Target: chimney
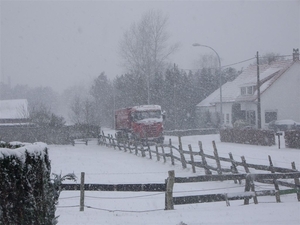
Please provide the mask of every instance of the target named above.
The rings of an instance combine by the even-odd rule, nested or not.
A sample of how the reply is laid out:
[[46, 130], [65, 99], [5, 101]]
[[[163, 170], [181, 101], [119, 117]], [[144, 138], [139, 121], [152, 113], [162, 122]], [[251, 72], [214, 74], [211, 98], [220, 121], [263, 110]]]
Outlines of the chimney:
[[297, 48], [298, 49], [293, 49], [293, 61], [299, 61], [299, 49]]

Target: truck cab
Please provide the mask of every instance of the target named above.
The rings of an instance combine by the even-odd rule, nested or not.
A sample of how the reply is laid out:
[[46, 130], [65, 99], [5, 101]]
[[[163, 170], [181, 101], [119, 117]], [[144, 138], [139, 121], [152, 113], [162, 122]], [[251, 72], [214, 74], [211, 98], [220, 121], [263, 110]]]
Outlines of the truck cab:
[[131, 108], [122, 109], [116, 111], [116, 128], [118, 131], [117, 135], [120, 137], [128, 137], [126, 138], [144, 142], [145, 141], [152, 141], [160, 143], [163, 143], [164, 139], [163, 130], [163, 124], [164, 116], [161, 109], [161, 106], [157, 105], [142, 105], [140, 106], [135, 106]]

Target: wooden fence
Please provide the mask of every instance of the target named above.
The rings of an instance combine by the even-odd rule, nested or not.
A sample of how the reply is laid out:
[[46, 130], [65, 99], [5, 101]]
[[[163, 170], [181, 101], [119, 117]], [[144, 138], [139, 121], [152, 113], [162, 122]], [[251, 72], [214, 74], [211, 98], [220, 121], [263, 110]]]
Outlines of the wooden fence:
[[[193, 173], [196, 173], [196, 168], [200, 168], [204, 169], [205, 175], [181, 178], [175, 176], [174, 171], [170, 171], [165, 183], [159, 184], [120, 184], [116, 185], [94, 184], [84, 184], [84, 179], [82, 179], [81, 185], [75, 184], [63, 184], [63, 190], [80, 190], [84, 194], [84, 190], [91, 191], [154, 191], [165, 192], [165, 210], [174, 209], [174, 205], [221, 201], [225, 201], [229, 206], [229, 200], [237, 200], [244, 199], [244, 204], [249, 204], [249, 199], [253, 198], [256, 205], [258, 196], [265, 196], [272, 195], [276, 197], [276, 202], [280, 202], [280, 195], [287, 194], [296, 193], [298, 201], [300, 201], [300, 181], [299, 183], [300, 172], [297, 170], [294, 161], [291, 169], [278, 167], [273, 166], [271, 157], [269, 155], [269, 165], [259, 165], [247, 163], [244, 156], [241, 157], [241, 162], [235, 160], [230, 152], [228, 158], [219, 156], [215, 142], [213, 140], [214, 155], [205, 154], [200, 141], [198, 143], [199, 151], [193, 151], [192, 146], [188, 144], [188, 150], [183, 150], [181, 139], [179, 136], [179, 147], [173, 146], [170, 138], [169, 144], [161, 144], [149, 143], [145, 146], [140, 143], [120, 142], [111, 135], [105, 136], [103, 132], [99, 137], [98, 142], [99, 145], [105, 145], [113, 148], [145, 157], [154, 158], [159, 162], [162, 158], [164, 162], [170, 161], [173, 166], [177, 160], [185, 169], [189, 165], [192, 169]], [[240, 193], [215, 194], [177, 197], [173, 197], [173, 188], [175, 183], [201, 182], [214, 181], [223, 181], [226, 180], [232, 180], [236, 183], [245, 180], [245, 185], [244, 192]], [[255, 191], [254, 181], [262, 183], [273, 184], [275, 190]], [[251, 173], [250, 169], [271, 172], [269, 173]], [[214, 160], [216, 165], [210, 165], [207, 159]], [[221, 162], [229, 164], [227, 167], [222, 167]], [[237, 167], [242, 167], [244, 172], [240, 173]], [[279, 186], [286, 187], [280, 191]], [[196, 156], [199, 156], [199, 161], [195, 160]], [[81, 210], [83, 210], [83, 204], [81, 204]]]
[[[276, 202], [280, 202], [280, 195], [287, 194], [296, 193], [297, 195], [298, 201], [300, 201], [300, 187], [299, 182], [300, 172], [293, 172], [281, 174], [233, 174], [211, 175], [205, 175], [193, 177], [175, 177], [174, 171], [169, 171], [169, 176], [167, 180], [166, 197], [166, 209], [169, 210], [174, 209], [174, 205], [188, 204], [209, 202], [226, 201], [227, 206], [230, 206], [229, 200], [244, 200], [244, 204], [247, 205], [249, 204], [249, 199], [253, 198], [255, 204], [258, 204], [257, 196], [275, 196]], [[213, 194], [203, 195], [185, 196], [173, 197], [173, 189], [174, 183], [182, 183], [201, 182], [222, 181], [226, 180], [245, 180], [245, 187], [244, 192], [234, 193], [229, 193]], [[255, 188], [254, 181], [260, 182], [265, 181], [270, 181], [275, 185], [275, 190], [270, 190], [256, 191]], [[296, 184], [289, 183], [289, 186], [294, 188], [293, 189], [283, 190], [279, 190], [277, 179], [294, 179]], [[286, 187], [287, 182], [279, 183]]]
[[[211, 175], [213, 171], [218, 174], [227, 173], [231, 173], [235, 174], [239, 173], [237, 168], [241, 166], [246, 173], [250, 173], [250, 169], [260, 170], [264, 171], [268, 171], [273, 173], [277, 172], [282, 173], [297, 172], [294, 162], [289, 170], [289, 168], [274, 167], [272, 161], [271, 156], [268, 156], [269, 162], [268, 166], [264, 165], [250, 164], [246, 162], [246, 158], [243, 156], [241, 156], [241, 161], [235, 161], [231, 152], [228, 158], [219, 156], [216, 144], [212, 140], [212, 145], [214, 150], [213, 153], [215, 155], [211, 155], [204, 153], [201, 140], [198, 143], [198, 151], [194, 151], [189, 143], [187, 150], [183, 149], [182, 141], [180, 136], [178, 137], [179, 141], [178, 147], [173, 145], [170, 138], [168, 144], [157, 144], [150, 141], [146, 146], [141, 143], [119, 142], [116, 138], [111, 135], [105, 136], [103, 132], [99, 137], [98, 142], [99, 145], [104, 145], [127, 152], [133, 153], [136, 155], [141, 154], [142, 157], [146, 157], [148, 153], [149, 159], [156, 158], [158, 162], [162, 159], [165, 163], [169, 158], [173, 166], [176, 161], [180, 163], [184, 169], [189, 165], [191, 166], [193, 173], [196, 173], [196, 168], [200, 168], [204, 169], [206, 175]], [[207, 160], [208, 159], [215, 161], [214, 165], [210, 165]], [[224, 168], [224, 163], [228, 165]], [[199, 159], [195, 159], [197, 155]], [[223, 168], [221, 164], [221, 163], [223, 163]]]
[[[226, 205], [230, 206], [229, 201], [238, 200], [244, 200], [244, 204], [248, 206], [250, 198], [253, 198], [255, 204], [258, 204], [258, 196], [275, 196], [276, 202], [280, 202], [280, 195], [295, 193], [297, 194], [298, 201], [300, 201], [300, 183], [299, 185], [300, 172], [287, 173], [281, 174], [234, 174], [212, 175], [204, 175], [192, 177], [175, 177], [175, 171], [168, 171], [168, 177], [164, 183], [138, 184], [85, 184], [84, 180], [85, 174], [83, 171], [81, 174], [81, 184], [62, 184], [61, 190], [70, 191], [80, 191], [80, 211], [84, 211], [85, 191], [111, 191], [134, 192], [165, 192], [165, 210], [170, 210], [174, 209], [174, 205], [188, 204], [209, 202], [226, 201]], [[238, 180], [240, 181], [245, 180], [245, 185], [244, 192], [232, 193], [207, 194], [205, 195], [181, 196], [173, 197], [174, 183], [208, 182], [215, 181], [224, 181], [226, 180]], [[277, 187], [278, 183], [274, 182], [275, 188], [274, 190], [270, 190], [256, 191], [255, 188], [254, 181], [260, 182], [265, 181], [273, 181], [280, 179], [294, 179], [296, 184], [289, 183], [289, 185], [293, 187], [293, 189], [281, 190]]]

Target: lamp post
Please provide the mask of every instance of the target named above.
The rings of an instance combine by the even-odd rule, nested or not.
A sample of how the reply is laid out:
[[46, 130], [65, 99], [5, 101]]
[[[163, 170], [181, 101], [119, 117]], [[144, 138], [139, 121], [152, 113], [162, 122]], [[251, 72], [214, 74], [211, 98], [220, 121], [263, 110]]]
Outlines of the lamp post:
[[221, 67], [221, 63], [219, 55], [212, 47], [206, 45], [198, 44], [200, 43], [195, 43], [191, 46], [198, 47], [205, 47], [210, 49], [217, 55], [219, 66], [219, 81], [220, 97], [220, 107], [221, 121], [221, 125], [223, 125], [223, 113], [222, 104], [223, 106], [222, 101], [222, 84]]

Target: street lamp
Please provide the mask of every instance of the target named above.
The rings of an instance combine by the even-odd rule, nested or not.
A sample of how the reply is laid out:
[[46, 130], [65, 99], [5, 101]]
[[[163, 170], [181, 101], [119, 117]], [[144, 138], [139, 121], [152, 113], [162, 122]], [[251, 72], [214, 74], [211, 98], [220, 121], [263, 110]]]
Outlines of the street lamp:
[[220, 58], [218, 54], [213, 48], [209, 46], [196, 43], [195, 43], [191, 46], [198, 47], [205, 47], [210, 49], [215, 52], [216, 56], [217, 55], [219, 66], [219, 81], [220, 97], [220, 107], [221, 121], [221, 125], [223, 125], [223, 117], [222, 100], [222, 84], [221, 67], [221, 63]]

